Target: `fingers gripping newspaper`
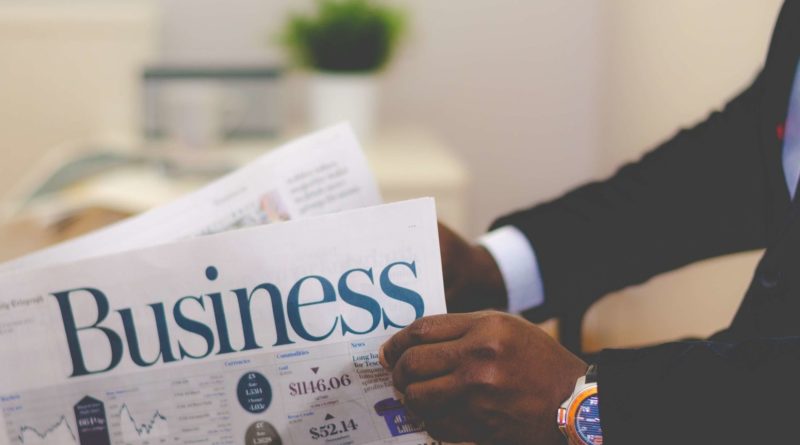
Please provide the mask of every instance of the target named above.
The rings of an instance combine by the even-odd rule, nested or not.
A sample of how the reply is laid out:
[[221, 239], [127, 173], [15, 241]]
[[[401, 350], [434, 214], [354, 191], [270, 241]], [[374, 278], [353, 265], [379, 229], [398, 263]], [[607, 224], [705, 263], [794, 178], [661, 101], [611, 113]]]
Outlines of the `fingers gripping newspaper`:
[[[0, 444], [380, 444], [433, 444], [420, 421], [407, 411], [378, 362], [378, 347], [392, 334], [421, 316], [446, 312], [433, 199], [421, 199], [197, 237], [219, 229], [218, 218], [209, 226], [188, 230], [156, 228], [161, 216], [181, 217], [180, 207], [164, 208], [52, 251], [54, 256], [34, 256], [0, 276]], [[149, 229], [158, 236], [142, 236], [143, 250], [108, 245], [115, 232], [132, 236]], [[338, 198], [341, 208], [378, 198], [370, 179], [363, 183], [359, 199]], [[304, 214], [302, 209], [288, 205], [290, 219]], [[215, 194], [208, 188], [192, 196], [199, 200]], [[358, 177], [366, 167], [343, 164]], [[242, 221], [239, 213], [223, 221]], [[260, 190], [249, 190], [250, 196], [260, 196]], [[169, 238], [183, 240], [163, 244]]]

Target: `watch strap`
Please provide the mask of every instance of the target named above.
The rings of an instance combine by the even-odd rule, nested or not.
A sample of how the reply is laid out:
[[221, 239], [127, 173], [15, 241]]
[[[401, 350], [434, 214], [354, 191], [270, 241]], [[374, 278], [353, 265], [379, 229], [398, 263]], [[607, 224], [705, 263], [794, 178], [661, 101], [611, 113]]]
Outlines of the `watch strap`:
[[585, 376], [585, 383], [597, 383], [598, 376], [597, 365], [592, 363], [589, 367]]

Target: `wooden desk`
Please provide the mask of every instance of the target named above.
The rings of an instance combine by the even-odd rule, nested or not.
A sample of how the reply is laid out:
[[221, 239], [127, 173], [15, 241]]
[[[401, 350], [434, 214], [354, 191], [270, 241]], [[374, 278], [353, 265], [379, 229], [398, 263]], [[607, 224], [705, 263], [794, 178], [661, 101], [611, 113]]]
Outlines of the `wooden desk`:
[[65, 219], [55, 226], [44, 227], [36, 221], [28, 219], [20, 219], [4, 225], [0, 225], [0, 262], [11, 259], [48, 246], [89, 232], [121, 220], [131, 215], [111, 210], [98, 208], [89, 208], [71, 218]]

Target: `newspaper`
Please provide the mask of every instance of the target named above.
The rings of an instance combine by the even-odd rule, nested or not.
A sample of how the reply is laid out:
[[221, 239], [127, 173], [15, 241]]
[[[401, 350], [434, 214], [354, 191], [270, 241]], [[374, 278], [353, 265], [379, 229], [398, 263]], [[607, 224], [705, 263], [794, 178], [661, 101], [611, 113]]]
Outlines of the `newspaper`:
[[340, 124], [294, 141], [265, 155], [244, 167], [172, 203], [90, 234], [0, 265], [0, 274], [35, 267], [41, 267], [106, 254], [119, 252], [232, 229], [381, 204], [380, 194], [358, 143], [348, 124]]
[[390, 375], [379, 366], [377, 352], [380, 344], [393, 333], [421, 316], [446, 312], [434, 202], [427, 198], [227, 232], [0, 276], [0, 428], [0, 443], [19, 444], [273, 444], [432, 444], [421, 423], [407, 412], [392, 388]]

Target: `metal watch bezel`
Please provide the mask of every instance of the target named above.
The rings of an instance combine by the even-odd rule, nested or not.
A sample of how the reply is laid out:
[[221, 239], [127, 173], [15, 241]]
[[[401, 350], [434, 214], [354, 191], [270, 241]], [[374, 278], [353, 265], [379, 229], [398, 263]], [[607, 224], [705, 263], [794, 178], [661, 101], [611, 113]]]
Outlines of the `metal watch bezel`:
[[586, 377], [584, 376], [577, 380], [576, 386], [572, 394], [560, 407], [557, 414], [557, 419], [558, 427], [567, 438], [570, 445], [593, 445], [586, 442], [582, 439], [577, 431], [574, 420], [577, 413], [578, 408], [583, 401], [592, 396], [598, 394], [597, 382], [585, 383]]

